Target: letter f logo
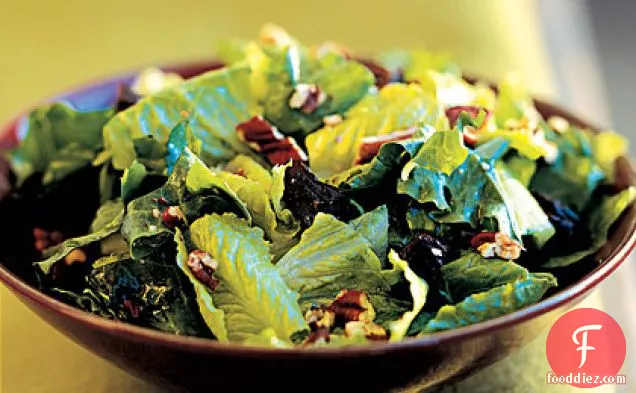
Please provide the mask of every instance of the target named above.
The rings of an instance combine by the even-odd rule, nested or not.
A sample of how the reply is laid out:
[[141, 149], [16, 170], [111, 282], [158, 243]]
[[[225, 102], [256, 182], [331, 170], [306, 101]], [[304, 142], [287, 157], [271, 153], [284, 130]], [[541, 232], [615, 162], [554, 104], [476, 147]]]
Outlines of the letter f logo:
[[[586, 360], [586, 355], [588, 350], [595, 350], [595, 348], [587, 345], [588, 331], [593, 330], [601, 330], [602, 325], [588, 325], [582, 326], [575, 330], [572, 336], [572, 341], [576, 344], [581, 346], [577, 348], [577, 351], [581, 351], [581, 362], [578, 368], [580, 368], [585, 364]], [[578, 333], [582, 333], [582, 339], [580, 343], [577, 337]]]

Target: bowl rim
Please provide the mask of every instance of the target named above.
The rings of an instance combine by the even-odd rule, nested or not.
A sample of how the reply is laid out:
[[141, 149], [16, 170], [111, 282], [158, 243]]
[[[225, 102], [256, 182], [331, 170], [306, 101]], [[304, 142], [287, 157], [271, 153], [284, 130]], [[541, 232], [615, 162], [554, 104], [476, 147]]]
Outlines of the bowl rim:
[[[636, 220], [630, 220], [627, 232], [600, 265], [576, 282], [551, 296], [523, 309], [483, 322], [446, 331], [437, 332], [421, 337], [410, 338], [395, 342], [385, 342], [359, 346], [314, 348], [310, 347], [278, 348], [249, 346], [235, 343], [221, 343], [211, 339], [176, 335], [123, 322], [106, 319], [66, 304], [34, 288], [15, 275], [0, 262], [0, 281], [13, 291], [22, 303], [25, 299], [38, 305], [59, 317], [70, 318], [95, 330], [124, 339], [195, 352], [214, 352], [220, 355], [233, 355], [261, 357], [296, 357], [300, 355], [318, 358], [338, 356], [351, 357], [382, 355], [399, 351], [419, 350], [458, 341], [463, 341], [485, 334], [490, 334], [512, 326], [518, 325], [581, 299], [594, 289], [626, 260], [636, 245]], [[41, 102], [64, 98], [92, 88], [103, 86], [114, 86], [133, 77], [137, 71], [130, 71], [107, 78], [91, 81]], [[539, 100], [534, 100], [539, 112], [549, 111], [584, 127], [600, 130], [558, 106]], [[168, 71], [199, 70], [218, 68], [218, 62], [211, 60], [201, 60], [192, 62], [184, 62], [157, 67]], [[21, 114], [0, 126], [0, 142], [12, 137], [10, 133], [15, 127]], [[633, 172], [631, 165], [626, 161], [625, 163]]]

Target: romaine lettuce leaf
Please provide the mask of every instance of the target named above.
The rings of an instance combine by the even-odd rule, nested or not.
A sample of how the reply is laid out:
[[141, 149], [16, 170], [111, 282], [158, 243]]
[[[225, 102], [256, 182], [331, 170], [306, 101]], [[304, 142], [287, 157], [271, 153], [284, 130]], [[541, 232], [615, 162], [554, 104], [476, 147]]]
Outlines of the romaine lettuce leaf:
[[557, 286], [556, 278], [548, 273], [531, 273], [522, 279], [493, 288], [485, 292], [474, 294], [454, 305], [443, 305], [434, 318], [427, 322], [423, 334], [439, 331], [453, 329], [485, 321], [516, 311], [536, 303], [541, 299], [548, 289]]
[[271, 328], [267, 328], [259, 334], [248, 337], [243, 343], [248, 346], [265, 347], [272, 347], [277, 348], [290, 349], [295, 346], [289, 341], [280, 339], [276, 334], [275, 330]]
[[[480, 148], [475, 152], [471, 152], [465, 162], [450, 175], [444, 185], [448, 190], [452, 203], [446, 203], [451, 208], [447, 210], [435, 210], [430, 213], [430, 217], [437, 222], [447, 224], [466, 223], [475, 228], [483, 228], [489, 230], [497, 230], [520, 240], [521, 234], [507, 203], [505, 193], [494, 167], [496, 156], [486, 158], [489, 154], [481, 154]], [[483, 148], [486, 152], [492, 146], [484, 145]]]
[[526, 89], [519, 76], [510, 74], [503, 78], [499, 84], [495, 114], [497, 125], [500, 129], [506, 129], [506, 122], [510, 120], [519, 121], [525, 119], [536, 124], [541, 117], [534, 105], [532, 98]]
[[[319, 58], [312, 57], [296, 45], [291, 45], [271, 59], [269, 73], [269, 84], [267, 96], [264, 103], [264, 117], [283, 132], [288, 133], [300, 132], [307, 134], [320, 126], [324, 117], [333, 114], [343, 114], [364, 96], [374, 84], [375, 77], [365, 66], [332, 53]], [[327, 100], [311, 114], [306, 114], [289, 106], [288, 101], [298, 83], [316, 84], [327, 96]]]
[[497, 165], [501, 165], [505, 167], [508, 173], [522, 184], [525, 188], [529, 187], [531, 180], [535, 173], [537, 168], [537, 164], [536, 161], [530, 159], [519, 155], [512, 155], [497, 163]]
[[397, 142], [392, 142], [382, 145], [378, 153], [370, 163], [356, 166], [348, 170], [330, 177], [327, 181], [328, 183], [342, 188], [358, 190], [372, 188], [377, 186], [389, 179], [396, 179], [399, 177], [401, 168], [418, 152], [421, 146], [436, 132], [429, 128], [422, 128], [414, 138]]
[[370, 294], [385, 293], [390, 290], [390, 282], [382, 273], [381, 261], [371, 248], [367, 239], [351, 226], [340, 221], [329, 215], [318, 213], [313, 224], [303, 232], [299, 243], [280, 259], [275, 267], [291, 289], [300, 293], [300, 303], [304, 308], [313, 303], [323, 303], [328, 304], [343, 289], [360, 290]]
[[147, 175], [148, 172], [145, 166], [135, 160], [130, 167], [126, 168], [121, 179], [121, 197], [124, 204], [126, 204], [138, 196], [138, 191]]
[[485, 259], [480, 254], [473, 252], [469, 252], [461, 257], [443, 266], [441, 270], [448, 290], [452, 298], [456, 301], [460, 301], [471, 295], [489, 290], [496, 287], [519, 280], [525, 279], [529, 274], [528, 270], [512, 261], [507, 261], [499, 259]]
[[204, 216], [193, 223], [190, 228], [190, 234], [193, 244], [199, 249], [206, 251], [220, 263], [216, 274], [221, 282], [220, 286], [212, 295], [215, 305], [225, 313], [225, 321], [229, 340], [233, 342], [243, 342], [269, 328], [273, 329], [277, 337], [287, 340], [295, 332], [308, 328], [297, 303], [298, 294], [288, 288], [278, 270], [271, 263], [267, 245], [263, 238], [263, 231], [257, 228], [250, 228], [246, 221], [231, 215], [213, 215]]
[[79, 143], [73, 142], [56, 151], [47, 166], [42, 177], [42, 184], [50, 184], [62, 180], [68, 175], [83, 167], [89, 165], [95, 156], [95, 150], [90, 148], [82, 147]]
[[190, 79], [176, 87], [145, 97], [136, 104], [113, 117], [104, 127], [103, 136], [106, 151], [111, 154], [113, 166], [120, 170], [128, 167], [136, 157], [133, 139], [151, 135], [157, 140], [165, 144], [173, 127], [182, 119], [182, 112], [188, 112], [193, 134], [202, 141], [202, 155], [208, 160], [219, 162], [229, 160], [238, 153], [250, 154], [250, 148], [240, 140], [235, 130], [237, 124], [250, 118], [258, 113], [251, 96], [249, 67], [237, 65], [232, 67], [208, 72]]
[[184, 237], [180, 230], [177, 227], [174, 239], [177, 246], [177, 250], [176, 263], [181, 270], [188, 278], [194, 289], [200, 314], [208, 327], [220, 343], [228, 342], [228, 334], [224, 318], [225, 314], [224, 311], [216, 307], [211, 292], [208, 287], [201, 283], [194, 275], [187, 265], [189, 254]]
[[294, 219], [289, 226], [279, 221], [272, 207], [269, 196], [265, 190], [261, 183], [226, 172], [219, 172], [218, 175], [235, 194], [237, 198], [243, 202], [254, 224], [262, 229], [265, 233], [266, 237], [270, 242], [270, 250], [276, 261], [296, 242], [295, 236], [300, 231], [300, 223]]
[[[34, 263], [46, 274], [48, 274], [53, 265], [68, 255], [71, 251], [88, 245], [92, 243], [97, 242], [119, 231], [123, 221], [124, 215], [123, 206], [115, 207], [116, 214], [112, 214], [111, 206], [107, 206], [108, 210], [108, 217], [111, 220], [107, 222], [101, 216], [107, 212], [103, 210], [98, 210], [96, 219], [93, 227], [95, 231], [83, 236], [69, 239], [58, 245], [46, 251], [47, 259]], [[99, 224], [101, 227], [97, 227]]]
[[389, 219], [388, 211], [385, 205], [383, 205], [349, 222], [349, 225], [359, 234], [366, 240], [369, 246], [380, 260], [384, 261], [387, 253], [388, 241]]
[[233, 173], [241, 175], [248, 179], [259, 183], [263, 188], [267, 194], [270, 194], [272, 186], [272, 176], [269, 170], [260, 165], [260, 164], [248, 156], [242, 155], [237, 155], [236, 157], [226, 164], [224, 170]]
[[312, 170], [322, 176], [327, 176], [347, 169], [352, 166], [363, 137], [382, 135], [420, 125], [429, 125], [435, 127], [442, 127], [446, 119], [441, 106], [432, 99], [417, 85], [389, 84], [379, 91], [378, 95], [370, 95], [366, 97], [348, 111], [344, 122], [333, 127], [327, 126], [309, 135], [305, 142], [309, 156]]
[[406, 194], [421, 203], [433, 202], [439, 210], [449, 210], [450, 206], [445, 195], [445, 186], [449, 176], [465, 161], [468, 155], [468, 150], [463, 144], [461, 131], [456, 130], [451, 131], [439, 131], [433, 134], [421, 147], [417, 153], [403, 168], [401, 178], [398, 182], [397, 193]]
[[171, 262], [146, 259], [143, 264], [126, 256], [121, 256], [117, 259], [112, 258], [100, 262], [86, 278], [87, 287], [77, 299], [81, 307], [102, 316], [179, 335], [189, 336], [210, 337], [209, 331], [197, 310], [193, 292], [178, 268]]
[[121, 231], [123, 236], [130, 245], [130, 254], [135, 259], [140, 259], [160, 250], [173, 239], [172, 230], [164, 225], [160, 216], [157, 216], [155, 210], [166, 208], [157, 202], [163, 198], [169, 205], [179, 206], [188, 221], [191, 222], [205, 214], [217, 212], [221, 213], [230, 212], [250, 218], [249, 212], [243, 203], [229, 187], [191, 152], [186, 148], [174, 167], [172, 173], [163, 186], [128, 203]]
[[199, 155], [202, 151], [202, 141], [194, 136], [188, 120], [183, 120], [176, 125], [170, 132], [167, 143], [167, 153], [165, 158], [168, 174], [172, 172], [174, 166], [186, 147], [190, 149], [193, 153]]
[[606, 180], [610, 182], [614, 181], [615, 162], [618, 157], [627, 155], [629, 144], [626, 138], [612, 131], [605, 131], [594, 135], [592, 138], [592, 147], [593, 155], [597, 164], [599, 165], [606, 175]]
[[8, 153], [8, 159], [12, 169], [17, 178], [17, 185], [20, 186], [27, 178], [36, 173], [45, 173], [43, 180], [45, 184], [59, 180], [78, 169], [88, 164], [95, 156], [97, 151], [102, 147], [101, 130], [103, 126], [114, 113], [112, 108], [86, 112], [78, 110], [63, 102], [48, 104], [34, 110], [18, 124], [17, 134], [19, 143], [17, 148]]
[[[574, 129], [565, 132], [559, 133], [546, 129], [546, 138], [556, 144], [558, 148], [558, 155], [555, 162], [550, 165], [541, 165], [532, 179], [529, 189], [549, 196], [560, 201], [568, 206], [573, 206], [580, 211], [584, 209], [597, 186], [605, 179], [606, 175], [593, 156], [592, 141], [591, 135]], [[560, 185], [555, 188], [555, 184]]]
[[160, 141], [152, 135], [148, 135], [140, 137], [133, 138], [132, 142], [135, 153], [135, 159], [146, 167], [151, 172], [157, 174], [164, 174], [166, 167], [165, 157], [167, 156], [168, 152], [164, 141]]
[[99, 207], [92, 222], [91, 223], [89, 231], [92, 233], [98, 232], [111, 223], [117, 220], [117, 218], [121, 213], [124, 209], [124, 205], [121, 199], [117, 199], [115, 200], [111, 200], [106, 202]]
[[409, 287], [413, 301], [413, 306], [411, 310], [404, 313], [400, 319], [389, 323], [390, 337], [390, 341], [400, 341], [405, 337], [410, 326], [425, 305], [429, 287], [425, 280], [421, 278], [411, 270], [407, 262], [401, 259], [395, 251], [392, 249], [388, 256], [389, 260], [393, 266], [403, 271], [404, 276], [410, 285]]
[[549, 239], [555, 234], [555, 229], [547, 216], [539, 204], [524, 185], [508, 173], [505, 165], [501, 162], [496, 162], [496, 172], [500, 181], [505, 201], [515, 223], [521, 236], [531, 236], [536, 246], [540, 248], [544, 246]]
[[607, 240], [609, 230], [613, 223], [620, 218], [621, 214], [636, 200], [636, 187], [629, 187], [616, 195], [605, 197], [597, 204], [593, 206], [585, 222], [587, 223], [589, 231], [592, 237], [591, 242], [588, 248], [565, 256], [551, 257], [543, 267], [550, 268], [564, 267], [576, 262], [596, 252], [604, 245]]

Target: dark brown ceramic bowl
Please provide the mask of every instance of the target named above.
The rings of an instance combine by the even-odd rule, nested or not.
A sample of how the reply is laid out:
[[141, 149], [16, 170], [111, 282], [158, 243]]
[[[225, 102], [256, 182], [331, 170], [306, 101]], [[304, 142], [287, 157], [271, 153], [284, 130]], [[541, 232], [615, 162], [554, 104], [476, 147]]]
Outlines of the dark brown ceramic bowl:
[[[153, 383], [196, 391], [289, 391], [304, 392], [318, 390], [356, 392], [387, 391], [402, 387], [417, 387], [423, 389], [465, 377], [505, 357], [538, 336], [561, 315], [584, 298], [616, 269], [627, 258], [635, 243], [636, 207], [631, 207], [614, 226], [608, 244], [589, 263], [577, 266], [577, 270], [567, 274], [572, 279], [562, 289], [539, 303], [517, 312], [482, 323], [417, 339], [346, 349], [305, 349], [283, 350], [245, 347], [237, 345], [223, 345], [211, 340], [170, 335], [161, 332], [100, 318], [62, 303], [40, 292], [30, 285], [21, 251], [19, 237], [28, 235], [12, 229], [6, 216], [0, 232], [0, 246], [4, 256], [0, 270], [0, 278], [25, 304], [53, 326], [89, 350], [114, 363], [123, 369]], [[82, 107], [95, 107], [114, 101], [119, 81], [130, 81], [130, 75], [84, 87], [64, 96]], [[636, 184], [636, 179], [627, 159], [622, 158], [617, 161], [618, 188]], [[544, 116], [559, 115], [579, 125], [590, 126], [585, 122], [549, 104], [537, 102], [538, 109]], [[187, 77], [215, 67], [212, 62], [170, 68]], [[15, 123], [2, 128], [0, 147], [9, 147], [15, 144]]]

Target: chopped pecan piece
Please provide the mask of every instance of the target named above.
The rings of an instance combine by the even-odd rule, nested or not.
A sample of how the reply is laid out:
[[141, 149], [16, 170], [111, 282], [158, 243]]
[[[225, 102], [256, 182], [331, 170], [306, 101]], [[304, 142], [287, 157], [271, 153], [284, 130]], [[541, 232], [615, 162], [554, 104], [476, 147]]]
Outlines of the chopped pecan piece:
[[324, 305], [319, 306], [313, 306], [307, 311], [305, 315], [305, 319], [312, 330], [313, 331], [317, 330], [321, 328], [325, 328], [330, 329], [334, 325], [335, 321], [335, 313]]
[[178, 206], [168, 206], [163, 212], [161, 216], [162, 221], [165, 226], [169, 228], [173, 228], [178, 226], [186, 222], [186, 219], [184, 214]]
[[292, 137], [285, 137], [271, 124], [260, 116], [254, 116], [248, 121], [238, 124], [236, 128], [240, 138], [249, 145], [251, 149], [265, 155], [270, 163], [274, 165], [280, 165], [288, 163], [290, 161], [308, 161], [306, 153], [300, 147]]
[[189, 268], [198, 280], [212, 290], [216, 290], [220, 284], [220, 282], [214, 275], [218, 267], [218, 261], [210, 256], [212, 255], [200, 250], [194, 250], [189, 254], [187, 264]]
[[323, 123], [327, 126], [333, 127], [343, 122], [343, 118], [341, 115], [337, 114], [334, 114], [326, 116], [323, 119]]
[[60, 243], [64, 241], [64, 235], [60, 232], [56, 230], [50, 232], [40, 228], [33, 228], [33, 236], [35, 241], [34, 246], [37, 250], [41, 252], [50, 247]]
[[358, 321], [350, 321], [345, 324], [345, 336], [349, 337], [362, 336], [366, 337], [367, 339], [377, 341], [386, 340], [390, 337], [383, 327], [372, 322]]
[[485, 258], [490, 258], [497, 257], [510, 260], [518, 259], [524, 249], [521, 243], [500, 232], [481, 232], [473, 237], [471, 240], [471, 245]]
[[269, 162], [274, 165], [283, 165], [289, 162], [290, 160], [296, 162], [305, 162], [309, 160], [306, 154], [300, 147], [292, 137], [287, 137], [282, 140], [278, 141], [262, 146], [261, 152], [266, 155]]
[[298, 109], [305, 114], [312, 114], [321, 105], [327, 100], [327, 96], [319, 87], [314, 84], [298, 83], [295, 87], [294, 91], [291, 96], [288, 103], [290, 108], [294, 109]]
[[82, 263], [86, 262], [87, 258], [87, 256], [85, 252], [80, 249], [73, 249], [69, 254], [68, 253], [64, 259], [64, 263], [69, 266], [75, 263]]
[[387, 134], [362, 138], [361, 144], [355, 162], [356, 165], [363, 164], [371, 161], [378, 153], [381, 146], [386, 143], [391, 142], [409, 139], [415, 135], [417, 128], [410, 128], [405, 130], [397, 131]]
[[372, 322], [375, 318], [376, 313], [373, 306], [369, 300], [368, 296], [363, 292], [355, 290], [351, 290], [343, 289], [336, 297], [336, 298], [329, 307], [329, 308], [335, 315], [336, 320], [345, 323], [352, 321]]
[[330, 340], [330, 329], [325, 327], [321, 327], [317, 329], [312, 331], [311, 331], [304, 343], [306, 345], [311, 344], [315, 344], [328, 343]]

